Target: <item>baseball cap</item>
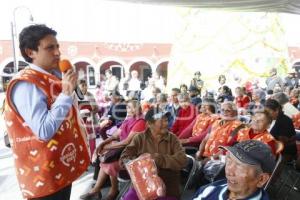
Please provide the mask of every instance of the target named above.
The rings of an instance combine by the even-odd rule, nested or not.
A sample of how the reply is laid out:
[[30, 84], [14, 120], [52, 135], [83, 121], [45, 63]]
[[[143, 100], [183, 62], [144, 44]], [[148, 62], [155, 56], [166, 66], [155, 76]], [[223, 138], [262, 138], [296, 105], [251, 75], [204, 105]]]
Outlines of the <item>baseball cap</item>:
[[146, 121], [151, 121], [160, 119], [166, 116], [167, 117], [169, 117], [171, 115], [170, 112], [166, 111], [159, 111], [158, 109], [152, 108], [146, 113], [145, 118]]
[[118, 92], [120, 91], [114, 90], [116, 91], [112, 91], [110, 94], [110, 96], [120, 97], [122, 95]]
[[226, 146], [219, 147], [228, 151], [235, 157], [243, 163], [251, 165], [259, 165], [263, 171], [264, 172], [268, 173], [272, 173], [273, 170], [276, 164], [275, 158], [269, 146], [257, 140], [248, 140], [237, 143], [233, 146], [230, 147]]

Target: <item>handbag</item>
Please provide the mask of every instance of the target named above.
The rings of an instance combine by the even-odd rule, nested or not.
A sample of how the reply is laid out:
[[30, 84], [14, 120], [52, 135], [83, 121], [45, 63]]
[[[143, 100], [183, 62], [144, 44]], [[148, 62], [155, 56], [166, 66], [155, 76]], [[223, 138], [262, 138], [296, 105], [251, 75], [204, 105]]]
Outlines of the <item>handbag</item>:
[[124, 148], [125, 147], [120, 147], [122, 148], [118, 148], [109, 150], [102, 156], [100, 158], [101, 163], [109, 163], [119, 160], [120, 157], [122, 152], [123, 152]]

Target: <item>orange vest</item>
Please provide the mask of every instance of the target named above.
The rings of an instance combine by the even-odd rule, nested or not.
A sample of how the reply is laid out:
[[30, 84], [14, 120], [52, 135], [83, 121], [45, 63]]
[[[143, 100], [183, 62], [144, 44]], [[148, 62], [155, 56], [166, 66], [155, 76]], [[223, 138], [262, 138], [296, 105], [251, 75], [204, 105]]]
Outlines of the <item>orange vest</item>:
[[[258, 140], [268, 145], [271, 141], [275, 141], [274, 137], [266, 130], [263, 132], [256, 134], [255, 135], [255, 136], [251, 138], [250, 136], [250, 132], [253, 131], [251, 128], [244, 128], [239, 131], [237, 135], [237, 141], [239, 142], [247, 140]], [[272, 148], [274, 147], [269, 147], [271, 148], [274, 153], [276, 151]]]
[[196, 136], [201, 133], [205, 130], [215, 121], [220, 117], [217, 115], [211, 114], [213, 115], [209, 115], [201, 113], [201, 114], [198, 115], [195, 123], [193, 127], [192, 136]]
[[[209, 157], [219, 152], [219, 146], [228, 146], [228, 145], [232, 138], [230, 136], [233, 130], [238, 127], [241, 123], [240, 121], [236, 120], [225, 122], [225, 121], [221, 120], [220, 120], [213, 122], [212, 128], [210, 133], [209, 138], [205, 146], [205, 148], [203, 156], [205, 157]], [[222, 124], [224, 122], [226, 123]]]
[[26, 68], [17, 75], [9, 84], [6, 96], [5, 117], [8, 134], [11, 142], [15, 164], [17, 177], [22, 194], [24, 198], [36, 198], [46, 196], [52, 194], [69, 185], [81, 175], [87, 168], [90, 161], [86, 141], [85, 134], [76, 110], [73, 105], [56, 133], [50, 141], [43, 141], [38, 139], [33, 133], [24, 120], [14, 108], [11, 98], [11, 92], [14, 85], [19, 81], [26, 81], [34, 84], [43, 91], [47, 98], [48, 110], [62, 90], [61, 81], [55, 76], [42, 73], [32, 69]]
[[300, 113], [293, 115], [292, 118], [293, 124], [295, 128], [296, 129], [300, 129]]

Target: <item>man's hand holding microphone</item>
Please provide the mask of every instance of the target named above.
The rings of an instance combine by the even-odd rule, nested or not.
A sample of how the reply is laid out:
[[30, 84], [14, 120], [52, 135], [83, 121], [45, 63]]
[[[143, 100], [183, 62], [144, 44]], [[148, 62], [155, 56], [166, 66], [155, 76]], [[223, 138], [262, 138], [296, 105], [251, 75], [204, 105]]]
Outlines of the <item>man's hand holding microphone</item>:
[[75, 71], [73, 70], [72, 65], [68, 60], [61, 60], [59, 63], [59, 68], [62, 73], [63, 73], [62, 78], [62, 93], [64, 93], [66, 95], [71, 96], [74, 90], [75, 90], [76, 93], [79, 100], [83, 100], [84, 98], [83, 94], [77, 86], [77, 81], [78, 77]]

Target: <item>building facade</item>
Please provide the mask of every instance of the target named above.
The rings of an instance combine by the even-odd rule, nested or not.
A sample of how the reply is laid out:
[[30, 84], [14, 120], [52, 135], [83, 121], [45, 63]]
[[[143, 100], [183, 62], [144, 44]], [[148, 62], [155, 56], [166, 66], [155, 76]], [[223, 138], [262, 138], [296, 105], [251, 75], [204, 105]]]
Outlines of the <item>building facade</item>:
[[[79, 77], [79, 79], [86, 79], [90, 88], [94, 88], [98, 82], [103, 81], [104, 79], [105, 70], [111, 69], [114, 75], [120, 79], [133, 70], [138, 70], [140, 80], [146, 82], [149, 76], [156, 72], [166, 80], [168, 72], [168, 66], [172, 45], [170, 44], [146, 43], [141, 43], [137, 44], [131, 43], [115, 43], [93, 42], [60, 42], [61, 58], [69, 59], [75, 67]], [[14, 67], [14, 62], [12, 44], [11, 40], [2, 40], [0, 43], [0, 71], [1, 75], [0, 86], [0, 90], [4, 90], [6, 85], [13, 75], [15, 70]], [[19, 70], [27, 66], [27, 64], [19, 53], [17, 56], [17, 60], [19, 64]]]

